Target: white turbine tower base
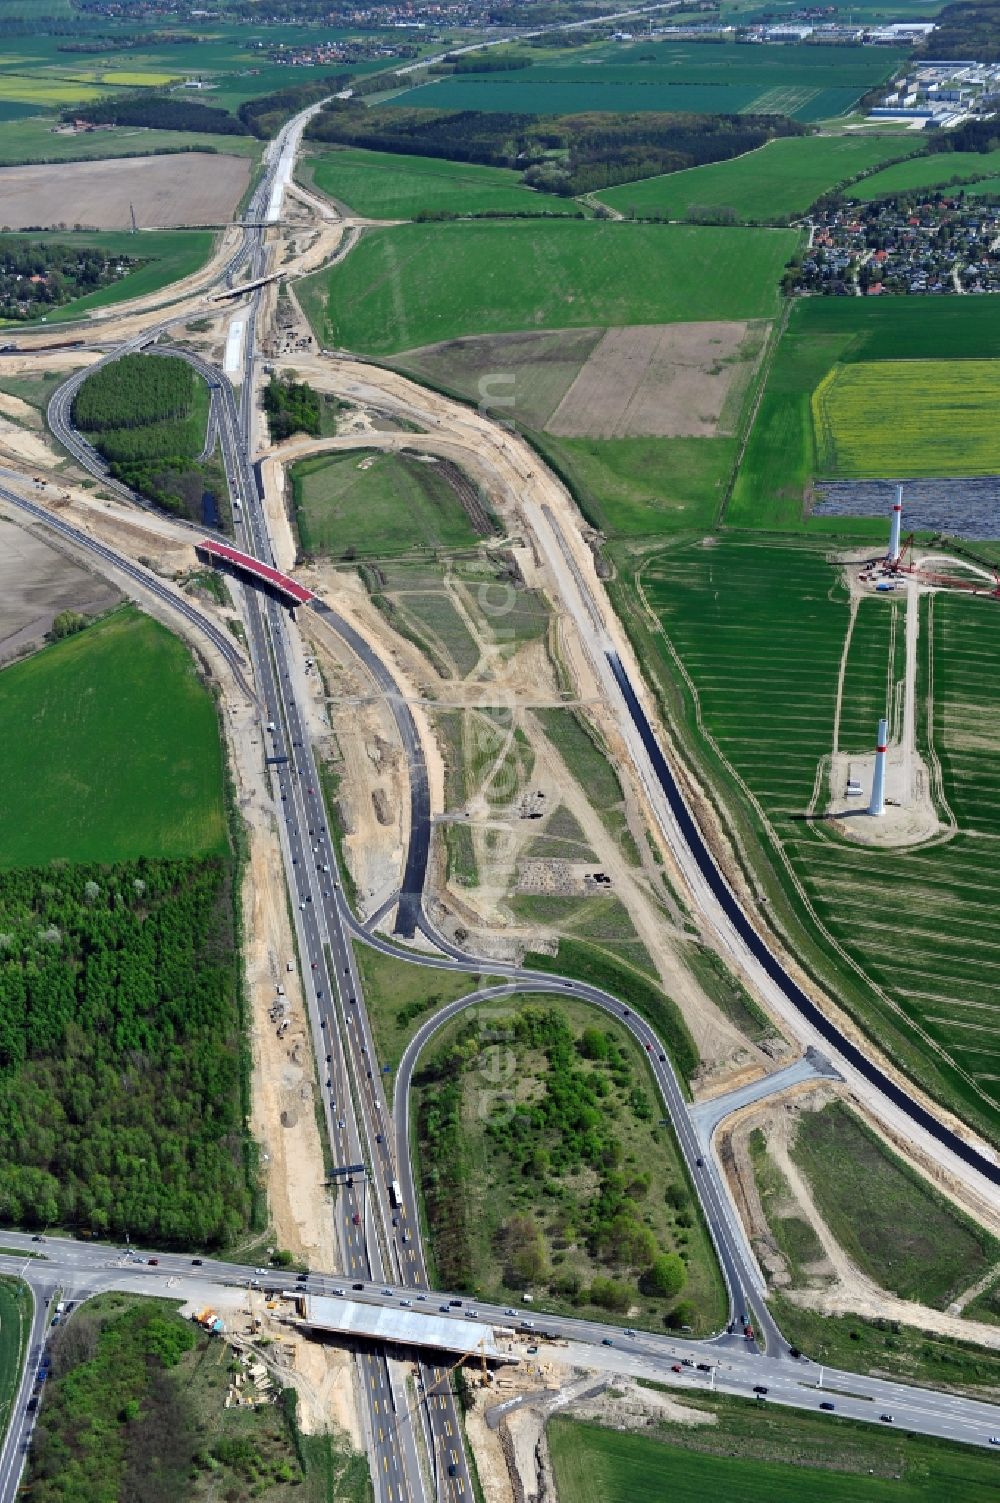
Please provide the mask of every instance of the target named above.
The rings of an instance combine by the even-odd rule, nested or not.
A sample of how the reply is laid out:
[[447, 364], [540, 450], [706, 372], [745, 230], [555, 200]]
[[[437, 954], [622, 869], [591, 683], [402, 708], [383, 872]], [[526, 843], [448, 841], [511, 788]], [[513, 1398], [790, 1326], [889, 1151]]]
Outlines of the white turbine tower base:
[[879, 722], [871, 798], [868, 813], [873, 816], [883, 816], [885, 811], [885, 773], [887, 730], [887, 720], [882, 718]]
[[890, 526], [890, 536], [887, 560], [889, 564], [895, 566], [899, 561], [901, 546], [902, 492], [901, 484], [897, 489], [897, 498], [892, 510]]

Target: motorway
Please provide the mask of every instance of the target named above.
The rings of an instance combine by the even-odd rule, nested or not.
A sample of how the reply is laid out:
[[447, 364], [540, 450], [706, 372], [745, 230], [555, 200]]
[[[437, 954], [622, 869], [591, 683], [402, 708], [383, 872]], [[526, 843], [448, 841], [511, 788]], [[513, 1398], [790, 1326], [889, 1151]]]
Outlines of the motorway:
[[[397, 954], [401, 952], [360, 925], [344, 898], [314, 758], [296, 693], [301, 647], [279, 602], [248, 587], [242, 596], [256, 690], [270, 755], [289, 758], [270, 770], [275, 814], [286, 864], [329, 1139], [339, 1174], [335, 1215], [345, 1278], [398, 1291], [427, 1289], [407, 1137], [408, 1083], [418, 1051], [434, 1030], [465, 1005], [516, 989], [577, 996], [619, 1017], [644, 1047], [709, 1225], [728, 1285], [732, 1318], [751, 1313], [766, 1350], [732, 1332], [716, 1338], [715, 1383], [762, 1381], [784, 1402], [807, 1402], [800, 1373], [764, 1303], [762, 1280], [714, 1157], [704, 1155], [679, 1081], [655, 1033], [616, 998], [582, 982], [480, 960], [446, 944], [429, 925], [422, 902], [430, 813], [424, 763], [412, 717], [387, 667], [335, 612], [321, 602], [316, 608], [362, 662], [393, 707], [411, 771], [411, 837], [396, 928], [406, 936], [420, 930], [439, 947], [436, 957], [408, 951], [407, 959], [455, 970], [479, 969], [506, 976], [504, 984], [452, 1004], [424, 1025], [407, 1051], [389, 1115], [351, 939]], [[381, 1350], [358, 1356], [377, 1497], [398, 1503], [427, 1496], [400, 1364]], [[229, 381], [208, 365], [217, 430], [233, 499], [237, 545], [267, 563], [274, 562], [258, 485], [251, 465], [255, 331], [259, 292], [249, 299], [240, 403]], [[996, 1411], [915, 1391], [840, 1374], [837, 1381], [869, 1396], [852, 1404], [892, 1403], [901, 1423], [982, 1443], [984, 1428], [1000, 1429]], [[118, 553], [6, 488], [0, 494], [177, 609], [222, 652], [248, 694], [244, 659], [228, 636], [180, 596]], [[417, 1406], [438, 1498], [472, 1497], [454, 1403], [448, 1390], [437, 1403]], [[639, 773], [671, 798], [657, 759], [658, 748], [620, 660], [605, 651], [604, 680], [627, 708], [645, 758]], [[52, 429], [91, 474], [100, 462], [72, 430], [69, 416], [75, 376], [54, 395], [49, 412]], [[290, 162], [285, 132], [276, 141], [247, 218], [274, 211], [278, 164]], [[231, 274], [246, 267], [252, 280], [264, 274], [268, 258], [262, 229], [254, 227], [230, 266]], [[545, 1328], [602, 1352], [607, 1327], [545, 1316]], [[677, 1342], [644, 1335], [613, 1352], [660, 1364], [681, 1350]], [[156, 323], [108, 358], [139, 348], [176, 320]], [[674, 824], [680, 822], [688, 856], [699, 852], [676, 806], [671, 808]], [[27, 1277], [44, 1290], [52, 1270], [29, 1265]], [[580, 597], [579, 582], [564, 568], [563, 593]], [[424, 1390], [433, 1385], [435, 1367], [423, 1364]], [[245, 1277], [247, 1271], [214, 1265], [228, 1278]], [[163, 1255], [161, 1265], [179, 1278], [181, 1268]], [[0, 1479], [0, 1503], [9, 1495], [6, 1469]], [[596, 627], [600, 619], [584, 594], [581, 599]]]
[[[766, 1402], [813, 1410], [832, 1402], [835, 1414], [878, 1424], [886, 1413], [898, 1429], [987, 1447], [1000, 1430], [1000, 1406], [831, 1368], [786, 1353], [767, 1357], [741, 1347], [694, 1341], [684, 1337], [618, 1329], [603, 1323], [503, 1307], [475, 1301], [477, 1319], [502, 1329], [519, 1328], [513, 1350], [524, 1359], [527, 1345], [537, 1345], [547, 1361], [573, 1368], [652, 1379], [677, 1390], [716, 1390], [751, 1399], [758, 1388], [766, 1388]], [[56, 1296], [71, 1303], [113, 1289], [208, 1305], [223, 1287], [245, 1290], [262, 1279], [258, 1269], [206, 1258], [196, 1267], [189, 1256], [50, 1237], [40, 1244], [24, 1233], [1, 1231], [0, 1273], [28, 1278], [34, 1289], [41, 1316], [35, 1327], [8, 1451], [16, 1454], [34, 1421], [25, 1404], [34, 1388], [47, 1302]], [[423, 1303], [432, 1315], [453, 1296], [445, 1291], [413, 1295], [412, 1285], [394, 1280], [367, 1282], [362, 1290], [353, 1289], [342, 1276], [314, 1273], [297, 1277], [273, 1272], [262, 1280], [270, 1288], [331, 1296], [386, 1309], [410, 1299], [409, 1314]], [[0, 1487], [3, 1503], [13, 1496]]]

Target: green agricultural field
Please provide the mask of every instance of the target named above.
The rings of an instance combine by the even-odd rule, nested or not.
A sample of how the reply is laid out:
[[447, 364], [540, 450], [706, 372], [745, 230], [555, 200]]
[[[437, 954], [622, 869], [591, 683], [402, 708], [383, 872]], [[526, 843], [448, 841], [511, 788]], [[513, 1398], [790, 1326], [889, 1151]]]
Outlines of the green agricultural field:
[[[883, 362], [994, 361], [1000, 344], [1000, 298], [926, 299], [922, 298], [844, 299], [814, 297], [798, 299], [791, 305], [786, 327], [769, 366], [764, 391], [726, 513], [726, 521], [735, 526], [799, 532], [806, 528], [804, 505], [822, 465], [816, 451], [811, 397], [835, 366]], [[882, 524], [861, 518], [810, 518], [808, 529], [819, 533], [848, 532], [856, 536], [882, 534]]]
[[310, 156], [300, 162], [299, 178], [359, 214], [375, 219], [410, 219], [422, 213], [479, 214], [577, 214], [578, 204], [524, 187], [514, 170], [421, 157], [347, 148]]
[[550, 1421], [547, 1432], [560, 1503], [634, 1503], [638, 1498], [654, 1503], [703, 1503], [704, 1498], [724, 1498], [731, 1503], [800, 1503], [805, 1496], [818, 1503], [981, 1503], [995, 1488], [995, 1459], [981, 1449], [916, 1437], [892, 1437], [872, 1425], [769, 1408], [765, 1418], [757, 1406], [741, 1403], [742, 1414], [685, 1394], [684, 1403], [707, 1411], [705, 1428], [659, 1424], [652, 1435], [621, 1432], [559, 1416]]
[[995, 420], [1000, 395], [1000, 362], [994, 360], [884, 362], [835, 366], [811, 395], [818, 466], [823, 475], [860, 478], [898, 478], [994, 474], [1000, 467], [1000, 437]]
[[94, 308], [103, 307], [155, 293], [196, 272], [208, 259], [212, 251], [215, 237], [211, 231], [191, 230], [156, 230], [133, 236], [125, 231], [56, 231], [34, 232], [16, 238], [42, 242], [48, 240], [67, 245], [93, 246], [103, 250], [109, 256], [120, 254], [142, 259], [143, 263], [123, 278], [97, 291], [51, 310], [45, 320], [49, 324], [76, 318]]
[[895, 1157], [865, 1124], [844, 1105], [836, 1101], [818, 1113], [801, 1113], [791, 1156], [804, 1172], [821, 1214], [840, 1244], [864, 1271], [883, 1287], [907, 1299], [942, 1309], [979, 1280], [1000, 1257], [1000, 1243], [954, 1208], [914, 1171]]
[[919, 192], [928, 188], [967, 185], [966, 191], [976, 191], [975, 180], [995, 177], [1000, 169], [1000, 148], [987, 153], [969, 152], [942, 152], [916, 157], [890, 166], [866, 179], [851, 190], [851, 196], [862, 200], [871, 200], [901, 193]]
[[638, 225], [603, 222], [557, 221], [546, 223], [406, 225], [367, 234], [353, 254], [333, 270], [320, 272], [300, 283], [303, 305], [321, 344], [384, 355], [466, 334], [547, 328], [772, 317], [777, 309], [777, 282], [799, 239], [793, 231]]
[[59, 859], [73, 862], [126, 860], [141, 856], [183, 857], [224, 852], [227, 848], [221, 743], [215, 707], [187, 649], [160, 625], [132, 608], [123, 608], [94, 626], [0, 672], [0, 715], [11, 729], [0, 796], [0, 866], [39, 866]]
[[[850, 620], [847, 596], [822, 548], [728, 538], [708, 550], [696, 544], [649, 556], [640, 574], [644, 604], [655, 613], [691, 684], [682, 688], [672, 657], [661, 667], [664, 639], [640, 635], [637, 642], [672, 712], [711, 776], [719, 782], [782, 924], [793, 926], [803, 959], [877, 1035], [883, 1048], [932, 1092], [996, 1140], [1000, 1091], [989, 1008], [1000, 951], [995, 920], [1000, 884], [987, 851], [1000, 830], [992, 791], [1000, 774], [1000, 750], [988, 727], [1000, 707], [1000, 690], [987, 666], [1000, 648], [1000, 616], [992, 602], [956, 595], [925, 601], [919, 642], [917, 739], [925, 760], [941, 762], [944, 795], [958, 825], [952, 840], [899, 851], [859, 847], [803, 815], [826, 808], [822, 763], [833, 747], [839, 670]], [[901, 662], [901, 623], [892, 632], [880, 613], [895, 606], [882, 598], [863, 601], [852, 632], [840, 725], [841, 750], [862, 747], [888, 697], [895, 698]], [[630, 593], [619, 596], [633, 630], [643, 629]]]
[[207, 150], [257, 157], [263, 144], [252, 137], [120, 127], [107, 131], [97, 131], [76, 135], [56, 134], [53, 128], [54, 122], [52, 115], [38, 115], [25, 119], [5, 121], [0, 142], [0, 167], [25, 163], [97, 159], [108, 157], [144, 156], [161, 151], [189, 149]]
[[623, 214], [641, 217], [660, 216], [672, 219], [707, 218], [721, 210], [731, 210], [737, 220], [776, 222], [805, 213], [818, 197], [888, 159], [897, 158], [914, 148], [892, 136], [832, 136], [784, 137], [737, 158], [643, 180], [600, 192], [599, 199]]
[[783, 113], [807, 122], [845, 113], [862, 93], [889, 75], [903, 61], [903, 53], [844, 47], [710, 45], [667, 39], [624, 46], [609, 44], [567, 52], [561, 59], [540, 61], [526, 70], [477, 75], [457, 75], [406, 91], [391, 102], [398, 106], [536, 113], [568, 113], [598, 111], [689, 111], [695, 113]]
[[409, 553], [475, 546], [480, 538], [448, 477], [458, 473], [410, 456], [372, 451], [353, 451], [333, 456], [319, 456], [300, 461], [292, 469], [292, 491], [300, 543], [304, 551], [326, 553], [339, 558], [390, 558]]
[[692, 1198], [673, 1133], [661, 1127], [659, 1103], [644, 1051], [617, 1022], [582, 1004], [530, 996], [499, 999], [462, 1015], [436, 1036], [417, 1068], [412, 1119], [420, 1157], [425, 1218], [439, 1283], [505, 1301], [530, 1288], [539, 1308], [635, 1322], [656, 1329], [689, 1325], [704, 1333], [724, 1321], [724, 1299], [711, 1242]]

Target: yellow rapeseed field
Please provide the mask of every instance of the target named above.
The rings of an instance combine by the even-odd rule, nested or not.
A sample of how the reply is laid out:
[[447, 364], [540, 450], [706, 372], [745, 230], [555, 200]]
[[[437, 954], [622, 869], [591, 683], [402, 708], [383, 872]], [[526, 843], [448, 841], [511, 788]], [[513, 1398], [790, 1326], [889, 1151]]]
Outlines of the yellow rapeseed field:
[[100, 77], [100, 81], [106, 84], [121, 87], [162, 87], [170, 85], [178, 81], [177, 76], [159, 72], [145, 71], [123, 71], [105, 71]]
[[873, 362], [834, 366], [812, 394], [812, 410], [819, 475], [857, 478], [956, 477], [1000, 473], [1000, 360], [930, 360]]
[[0, 101], [21, 101], [38, 105], [60, 105], [100, 98], [103, 92], [100, 88], [74, 80], [63, 80], [52, 78], [30, 78], [22, 75], [0, 74]]

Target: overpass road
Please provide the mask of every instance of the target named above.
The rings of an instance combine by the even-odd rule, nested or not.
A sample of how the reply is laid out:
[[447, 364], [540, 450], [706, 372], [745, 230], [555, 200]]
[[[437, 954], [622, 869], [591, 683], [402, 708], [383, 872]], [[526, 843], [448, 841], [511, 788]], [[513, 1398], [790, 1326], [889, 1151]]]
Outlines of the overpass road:
[[[897, 1428], [986, 1447], [1000, 1431], [1000, 1405], [833, 1369], [783, 1352], [774, 1357], [744, 1348], [643, 1331], [624, 1331], [602, 1323], [504, 1307], [466, 1298], [454, 1317], [474, 1307], [477, 1319], [503, 1330], [516, 1327], [520, 1335], [510, 1345], [512, 1352], [526, 1359], [528, 1345], [541, 1347], [548, 1362], [646, 1378], [683, 1390], [716, 1390], [750, 1398], [763, 1387], [766, 1401], [809, 1410], [831, 1402], [834, 1414], [880, 1424], [887, 1413]], [[369, 1281], [358, 1291], [341, 1274], [263, 1274], [249, 1267], [205, 1257], [196, 1267], [188, 1255], [50, 1237], [40, 1244], [24, 1233], [3, 1230], [0, 1273], [26, 1278], [36, 1295], [36, 1318], [29, 1345], [29, 1356], [8, 1439], [0, 1460], [0, 1501], [8, 1503], [9, 1460], [27, 1440], [34, 1417], [26, 1404], [34, 1391], [51, 1303], [56, 1297], [71, 1303], [101, 1292], [122, 1290], [197, 1304], [210, 1304], [222, 1288], [247, 1289], [255, 1285], [330, 1297], [381, 1308], [399, 1307], [408, 1299], [407, 1314], [435, 1314], [455, 1295], [445, 1291], [426, 1291], [415, 1297], [410, 1283]]]
[[[313, 752], [296, 692], [302, 648], [286, 608], [254, 587], [240, 588], [255, 689], [268, 751], [289, 761], [270, 769], [274, 813], [286, 866], [331, 1149], [337, 1166], [364, 1165], [363, 1172], [339, 1174], [334, 1214], [344, 1274], [314, 1276], [305, 1287], [321, 1292], [360, 1282], [351, 1298], [430, 1301], [415, 1202], [407, 1129], [409, 1081], [420, 1047], [450, 1016], [479, 1000], [520, 990], [578, 996], [624, 1021], [645, 1050], [715, 1243], [729, 1291], [732, 1320], [749, 1315], [764, 1347], [732, 1330], [716, 1337], [706, 1379], [682, 1364], [705, 1360], [706, 1347], [645, 1334], [609, 1340], [607, 1326], [544, 1316], [544, 1329], [588, 1352], [593, 1365], [649, 1362], [665, 1379], [741, 1385], [751, 1376], [786, 1404], [814, 1402], [818, 1369], [793, 1359], [764, 1302], [763, 1282], [716, 1161], [699, 1143], [682, 1086], [656, 1033], [619, 1000], [582, 982], [482, 960], [447, 943], [433, 928], [421, 902], [430, 831], [426, 771], [412, 717], [386, 663], [324, 602], [316, 606], [322, 618], [357, 656], [395, 712], [411, 772], [411, 837], [396, 927], [405, 938], [420, 930], [437, 952], [406, 950], [406, 958], [426, 965], [502, 975], [501, 984], [453, 1003], [426, 1023], [408, 1050], [390, 1114], [356, 964], [355, 941], [400, 955], [391, 942], [366, 930], [344, 897]], [[437, 1498], [471, 1498], [471, 1484], [451, 1392], [411, 1415], [400, 1363], [384, 1349], [370, 1348], [357, 1355], [376, 1495], [392, 1503], [427, 1497], [428, 1484]], [[225, 376], [205, 365], [213, 387], [213, 413], [233, 498], [237, 545], [267, 564], [275, 563], [252, 459], [256, 292], [250, 297], [240, 399]], [[838, 1373], [838, 1405], [860, 1405], [865, 1419], [883, 1402], [910, 1428], [976, 1441], [1000, 1430], [1000, 1416], [987, 1406]], [[47, 1244], [47, 1260], [25, 1260], [25, 1274], [41, 1301], [50, 1295], [53, 1272], [83, 1293], [127, 1283], [165, 1294], [167, 1278], [180, 1290], [193, 1284], [190, 1262], [162, 1253], [156, 1273], [121, 1264], [90, 1244]], [[624, 706], [632, 722], [630, 745], [644, 779], [670, 798], [624, 665], [605, 650], [602, 671], [611, 703]], [[150, 590], [155, 577], [23, 497], [4, 489], [0, 494]], [[229, 271], [256, 279], [267, 271], [268, 251], [261, 227], [249, 228]], [[274, 208], [278, 163], [289, 161], [287, 136], [274, 143], [266, 173], [254, 195], [253, 219]], [[54, 431], [87, 468], [88, 454], [75, 450], [67, 382], [49, 406]], [[565, 565], [553, 569], [564, 593], [594, 625], [600, 618]], [[195, 1280], [242, 1281], [248, 1270], [206, 1261]], [[221, 650], [219, 629], [192, 606], [182, 613]], [[671, 805], [671, 840], [680, 832], [691, 859], [692, 840], [679, 811]], [[168, 327], [170, 320], [153, 325], [109, 358], [140, 346]], [[227, 661], [241, 675], [247, 665], [229, 639]], [[188, 603], [162, 585], [159, 597], [178, 611]], [[0, 1503], [15, 1465], [5, 1448]], [[479, 1306], [480, 1314], [508, 1324], [508, 1313]], [[722, 901], [705, 870], [700, 874], [717, 907]], [[419, 1458], [415, 1423], [424, 1429], [425, 1463]], [[433, 1380], [433, 1363], [422, 1364], [425, 1391]]]

